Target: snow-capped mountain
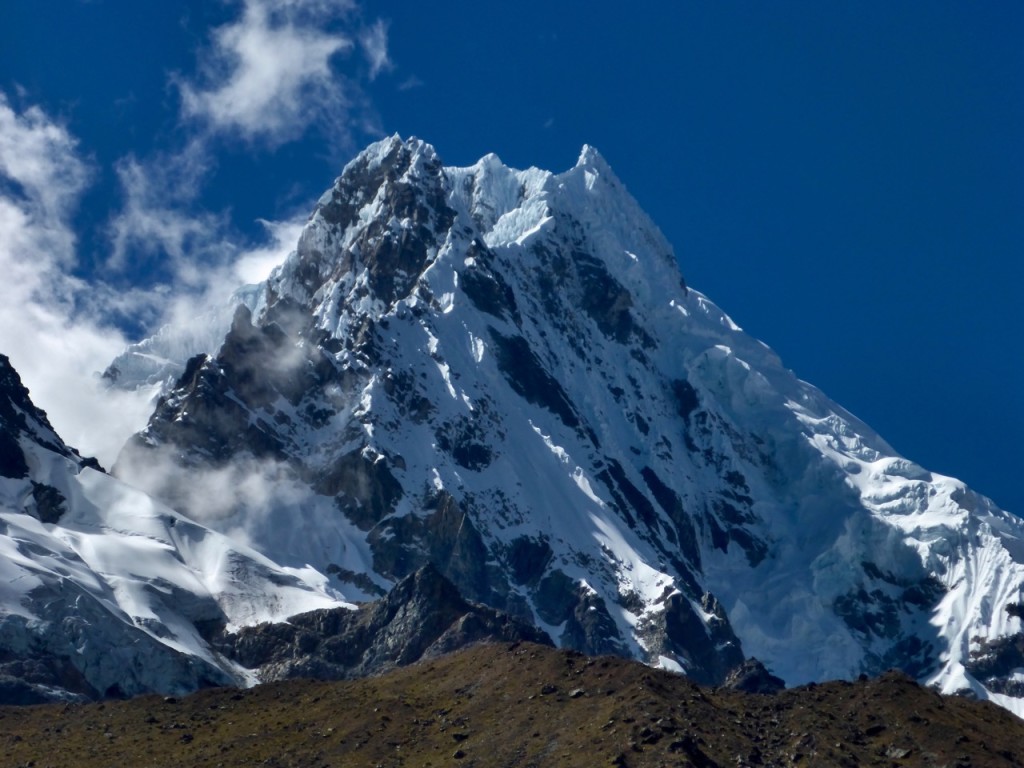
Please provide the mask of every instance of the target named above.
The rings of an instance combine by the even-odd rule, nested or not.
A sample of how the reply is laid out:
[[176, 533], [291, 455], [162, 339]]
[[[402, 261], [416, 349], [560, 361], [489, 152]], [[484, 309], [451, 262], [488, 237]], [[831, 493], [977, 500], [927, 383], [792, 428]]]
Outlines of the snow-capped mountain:
[[8, 359], [0, 354], [0, 698], [6, 703], [52, 698], [130, 695], [150, 691], [179, 694], [205, 685], [245, 684], [251, 674], [210, 648], [208, 639], [215, 633], [284, 618], [303, 611], [347, 606], [327, 589], [324, 578], [312, 569], [284, 569], [248, 548], [195, 523], [109, 475], [63, 443], [42, 412], [36, 409]]
[[[394, 137], [373, 145], [351, 162], [316, 207], [292, 255], [236, 309], [218, 352], [191, 359], [142, 432], [126, 445], [114, 472], [209, 526], [233, 535], [286, 567], [315, 566], [351, 601], [370, 599], [429, 562], [450, 578], [467, 597], [529, 620], [568, 648], [633, 656], [717, 684], [746, 657], [755, 656], [790, 684], [901, 668], [946, 692], [972, 692], [1024, 714], [1023, 602], [1024, 525], [957, 481], [930, 473], [898, 455], [871, 429], [786, 369], [768, 347], [745, 334], [705, 296], [685, 286], [671, 247], [594, 149], [585, 147], [575, 167], [561, 174], [507, 168], [492, 154], [469, 168], [445, 167], [427, 143]], [[121, 367], [120, 385], [140, 383], [151, 375]]]

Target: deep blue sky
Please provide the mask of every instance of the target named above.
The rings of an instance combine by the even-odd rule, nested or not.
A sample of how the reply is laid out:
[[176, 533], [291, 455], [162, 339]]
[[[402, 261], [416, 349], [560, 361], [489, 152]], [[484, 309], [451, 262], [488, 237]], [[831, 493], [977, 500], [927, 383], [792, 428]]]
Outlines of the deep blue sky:
[[1024, 4], [951, 2], [610, 3], [365, 2], [347, 15], [315, 19], [326, 31], [355, 39], [379, 20], [387, 21], [387, 62], [376, 71], [357, 45], [330, 58], [333, 81], [350, 106], [285, 137], [214, 129], [183, 109], [182, 81], [200, 89], [215, 27], [238, 20], [242, 3], [37, 0], [5, 0], [0, 34], [0, 88], [15, 111], [38, 105], [76, 137], [93, 174], [75, 215], [80, 276], [124, 286], [167, 278], [160, 258], [127, 250], [125, 267], [109, 268], [110, 223], [126, 200], [115, 169], [130, 154], [148, 169], [202, 136], [208, 170], [195, 182], [194, 197], [175, 203], [187, 214], [217, 213], [225, 236], [243, 241], [260, 236], [259, 218], [282, 220], [309, 206], [358, 147], [385, 131], [430, 140], [448, 164], [469, 164], [491, 150], [511, 165], [563, 170], [573, 164], [583, 142], [595, 145], [675, 246], [685, 278], [778, 352], [786, 365], [873, 426], [900, 452], [934, 471], [957, 476], [1011, 511], [1022, 512], [1024, 337], [1018, 298], [1024, 274]]

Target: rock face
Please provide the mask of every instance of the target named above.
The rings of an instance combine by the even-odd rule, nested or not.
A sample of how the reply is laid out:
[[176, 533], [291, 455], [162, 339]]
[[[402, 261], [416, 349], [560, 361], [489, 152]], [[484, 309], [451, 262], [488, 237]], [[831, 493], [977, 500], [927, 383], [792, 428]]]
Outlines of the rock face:
[[[17, 372], [6, 355], [0, 354], [0, 477], [15, 480], [27, 478], [30, 474], [29, 459], [21, 441], [28, 441], [68, 460], [80, 467], [88, 466], [101, 469], [95, 459], [83, 457], [66, 445], [54, 431], [45, 413], [34, 406]], [[33, 486], [33, 497], [40, 496], [43, 500], [43, 507], [51, 514], [56, 514], [60, 503], [52, 487], [42, 485], [38, 491]]]
[[[1019, 710], [1019, 701], [997, 693], [1009, 662], [984, 664], [983, 644], [999, 660], [1013, 656], [998, 640], [1021, 633], [1020, 603], [1024, 525], [957, 481], [932, 474], [898, 455], [872, 430], [787, 370], [767, 347], [745, 334], [707, 298], [684, 284], [671, 248], [595, 150], [585, 147], [576, 166], [565, 173], [510, 169], [489, 155], [470, 168], [445, 168], [430, 145], [393, 138], [375, 144], [353, 160], [318, 204], [291, 255], [235, 314], [218, 351], [192, 358], [144, 430], [127, 445], [113, 471], [211, 526], [241, 532], [263, 553], [287, 566], [314, 565], [350, 600], [369, 600], [430, 564], [468, 598], [532, 623], [566, 648], [636, 657], [717, 685], [750, 654], [791, 684], [899, 668], [948, 692], [968, 690]], [[997, 670], [983, 682], [972, 670]]]
[[529, 642], [552, 645], [548, 636], [533, 627], [487, 607], [466, 602], [451, 583], [432, 566], [427, 565], [398, 583], [385, 598], [354, 611], [343, 608], [318, 610], [290, 617], [286, 623], [264, 624], [241, 628], [236, 633], [223, 633], [214, 644], [221, 653], [256, 673], [262, 682], [298, 677], [335, 680], [362, 677], [439, 656], [478, 642]]

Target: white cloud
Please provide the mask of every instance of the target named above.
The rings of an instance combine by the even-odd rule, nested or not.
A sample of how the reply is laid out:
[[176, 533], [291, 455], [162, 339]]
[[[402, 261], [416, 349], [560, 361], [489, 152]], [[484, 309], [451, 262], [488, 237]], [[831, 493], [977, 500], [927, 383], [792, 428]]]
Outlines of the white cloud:
[[162, 153], [143, 161], [132, 155], [120, 158], [115, 168], [124, 198], [123, 208], [111, 219], [110, 230], [112, 251], [107, 265], [112, 269], [123, 269], [131, 259], [138, 268], [138, 261], [162, 256], [170, 260], [163, 269], [189, 285], [195, 282], [195, 262], [198, 255], [212, 246], [225, 226], [225, 217], [208, 212], [195, 212], [190, 205], [201, 185], [209, 164], [204, 144], [195, 140], [179, 153]]
[[260, 220], [268, 235], [269, 242], [254, 247], [241, 253], [232, 265], [233, 278], [240, 284], [250, 284], [260, 282], [266, 279], [274, 267], [282, 263], [295, 248], [302, 230], [308, 219], [308, 215], [303, 213], [284, 221], [275, 221]]
[[203, 84], [179, 80], [185, 115], [202, 121], [215, 131], [239, 135], [248, 141], [260, 140], [274, 146], [299, 136], [316, 121], [332, 128], [345, 126], [352, 102], [349, 83], [332, 67], [332, 58], [355, 47], [351, 36], [341, 30], [325, 31], [332, 23], [354, 12], [354, 3], [319, 0], [245, 0], [241, 18], [214, 30], [212, 47], [200, 62]]
[[[151, 298], [159, 302], [165, 357], [181, 364], [196, 353], [215, 353], [229, 327], [235, 306], [233, 296], [240, 287], [261, 282], [294, 250], [299, 236], [308, 216], [303, 213], [282, 221], [261, 221], [266, 234], [266, 240], [240, 248], [225, 240], [220, 244], [223, 250], [230, 249], [231, 259], [201, 268], [197, 265], [190, 285], [178, 284], [173, 291]], [[175, 355], [166, 350], [177, 350]]]
[[308, 218], [308, 209], [280, 221], [258, 220], [263, 228], [262, 236], [249, 240], [233, 230], [227, 216], [195, 211], [186, 201], [174, 203], [159, 192], [174, 185], [174, 179], [165, 180], [161, 170], [134, 160], [121, 168], [126, 201], [125, 209], [113, 220], [111, 230], [120, 246], [114, 248], [121, 264], [132, 261], [136, 269], [142, 260], [160, 258], [163, 269], [159, 282], [136, 287], [131, 293], [105, 297], [104, 308], [124, 318], [148, 329], [149, 338], [128, 348], [127, 355], [109, 359], [120, 372], [119, 383], [123, 387], [165, 380], [169, 374], [178, 375], [189, 358], [200, 353], [215, 353], [229, 328], [241, 287], [262, 282], [294, 249]]
[[[33, 246], [39, 249], [38, 258], [42, 258], [50, 267], [69, 264], [73, 260], [74, 237], [66, 221], [66, 215], [89, 180], [90, 172], [88, 165], [77, 156], [76, 142], [64, 128], [51, 120], [37, 106], [30, 107], [19, 115], [12, 108], [4, 95], [0, 93], [0, 174], [8, 183], [10, 193], [4, 218], [10, 236], [31, 237]], [[20, 247], [29, 247], [29, 242], [21, 242]]]
[[388, 54], [388, 23], [379, 19], [372, 25], [364, 29], [360, 35], [360, 43], [370, 67], [369, 77], [372, 81], [383, 71], [390, 70], [393, 66]]
[[57, 431], [70, 444], [110, 467], [127, 437], [144, 426], [152, 409], [152, 390], [129, 392], [108, 389], [97, 376], [130, 342], [116, 322], [128, 317], [151, 328], [169, 322], [186, 329], [211, 308], [222, 306], [239, 285], [264, 279], [295, 245], [306, 214], [278, 222], [264, 221], [267, 239], [244, 247], [228, 236], [224, 217], [188, 212], [189, 184], [202, 179], [202, 159], [188, 152], [146, 164], [129, 157], [117, 166], [126, 197], [125, 209], [111, 223], [117, 261], [163, 253], [170, 261], [165, 283], [121, 289], [95, 278], [88, 282], [72, 275], [78, 259], [71, 219], [90, 176], [90, 167], [80, 156], [77, 143], [68, 130], [35, 106], [17, 113], [0, 92], [0, 275], [0, 353], [8, 354], [38, 406], [46, 410]]
[[[126, 452], [117, 466], [117, 477], [141, 489], [205, 525], [229, 536], [232, 540], [251, 546], [281, 564], [302, 568], [312, 562], [323, 561], [325, 554], [339, 551], [337, 509], [331, 498], [314, 494], [287, 463], [241, 455], [222, 467], [183, 466], [173, 450], [165, 446]], [[360, 558], [357, 542], [350, 540], [339, 547]], [[362, 538], [358, 532], [353, 531], [355, 541]]]
[[[378, 133], [373, 111], [355, 82], [342, 76], [331, 60], [356, 46], [346, 29], [360, 29], [360, 42], [370, 63], [372, 77], [389, 66], [386, 22], [362, 25], [355, 0], [242, 0], [238, 18], [212, 31], [210, 47], [200, 53], [198, 79], [175, 78], [182, 97], [182, 116], [202, 124], [179, 153], [165, 152], [144, 158], [128, 155], [115, 165], [125, 203], [110, 221], [111, 254], [106, 266], [116, 270], [130, 265], [156, 267], [156, 274], [192, 295], [184, 299], [230, 294], [239, 284], [264, 278], [269, 268], [283, 260], [302, 227], [299, 219], [275, 223], [263, 222], [270, 240], [267, 244], [240, 246], [227, 212], [210, 212], [193, 204], [212, 168], [217, 134], [228, 134], [274, 146], [299, 136], [314, 123], [330, 137], [328, 156], [348, 151], [352, 130]], [[137, 292], [132, 301], [145, 300], [145, 293]]]
[[[84, 279], [73, 277], [79, 265], [73, 215], [93, 172], [67, 128], [37, 107], [15, 110], [0, 91], [0, 350], [10, 356], [39, 405], [47, 410], [58, 432], [73, 445], [110, 465], [127, 436], [143, 426], [150, 410], [149, 393], [108, 392], [96, 376], [129, 344], [122, 327], [154, 329], [167, 322], [187, 327], [212, 308], [222, 306], [240, 285], [264, 279], [294, 246], [308, 211], [278, 222], [263, 221], [266, 239], [246, 243], [231, 225], [230, 212], [209, 211], [200, 205], [203, 185], [214, 166], [215, 139], [225, 136], [273, 147], [302, 135], [313, 125], [331, 139], [330, 153], [349, 151], [352, 131], [378, 133], [374, 113], [355, 79], [340, 73], [340, 57], [359, 48], [368, 60], [370, 78], [389, 68], [386, 22], [365, 25], [353, 0], [241, 0], [238, 18], [214, 30], [198, 62], [198, 77], [176, 76], [188, 135], [183, 149], [122, 158], [114, 167], [123, 195], [123, 205], [107, 222], [111, 251], [104, 265], [107, 272]], [[146, 272], [148, 283], [123, 286], [126, 276]]]
[[76, 141], [65, 128], [34, 106], [17, 113], [0, 93], [0, 274], [4, 275], [0, 283], [0, 352], [8, 354], [38, 406], [46, 410], [59, 433], [71, 444], [109, 464], [126, 436], [144, 424], [149, 411], [145, 393], [106, 393], [95, 375], [126, 342], [118, 330], [89, 314], [95, 303], [92, 286], [69, 275], [76, 262], [75, 239], [70, 222], [81, 193], [91, 176], [88, 164], [80, 158]]

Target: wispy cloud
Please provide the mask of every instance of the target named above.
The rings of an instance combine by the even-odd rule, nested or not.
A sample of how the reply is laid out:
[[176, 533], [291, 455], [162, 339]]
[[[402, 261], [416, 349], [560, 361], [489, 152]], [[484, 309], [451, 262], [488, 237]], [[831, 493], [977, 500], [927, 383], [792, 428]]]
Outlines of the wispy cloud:
[[126, 343], [119, 330], [91, 314], [96, 302], [94, 287], [71, 275], [77, 261], [71, 219], [91, 175], [90, 166], [81, 156], [76, 141], [66, 128], [35, 106], [17, 112], [0, 92], [0, 274], [0, 322], [2, 346], [25, 381], [36, 403], [46, 410], [66, 441], [110, 463], [126, 436], [144, 424], [148, 411], [147, 393], [105, 393], [93, 373]]
[[200, 182], [204, 172], [203, 158], [192, 150], [145, 163], [131, 157], [116, 166], [125, 194], [125, 206], [111, 223], [114, 258], [107, 266], [107, 276], [114, 280], [125, 260], [162, 256], [167, 263], [159, 278], [147, 285], [117, 287], [96, 274], [87, 281], [74, 275], [78, 266], [77, 241], [71, 221], [93, 172], [68, 129], [34, 105], [18, 112], [0, 92], [0, 275], [0, 351], [9, 356], [28, 387], [35, 402], [47, 411], [56, 429], [69, 443], [111, 466], [126, 438], [143, 427], [152, 409], [152, 391], [128, 392], [108, 389], [97, 375], [132, 341], [125, 334], [126, 318], [151, 328], [168, 323], [186, 329], [210, 309], [224, 305], [238, 286], [261, 280], [292, 250], [307, 216], [304, 212], [283, 221], [262, 221], [266, 237], [250, 243], [232, 234], [224, 216], [198, 213], [192, 209], [189, 182]]
[[159, 257], [168, 259], [160, 271], [192, 285], [195, 258], [211, 246], [225, 226], [225, 216], [193, 209], [192, 204], [207, 172], [209, 164], [204, 143], [194, 140], [184, 150], [174, 153], [158, 153], [144, 160], [132, 155], [121, 158], [115, 168], [122, 192], [123, 206], [110, 221], [111, 251], [107, 266], [113, 269], [124, 269], [130, 257], [136, 269], [142, 261]]
[[308, 219], [307, 214], [303, 213], [282, 221], [259, 220], [269, 238], [266, 242], [246, 250], [237, 257], [232, 265], [233, 277], [242, 284], [256, 283], [266, 279], [274, 267], [282, 263], [295, 248], [302, 230]]
[[355, 45], [352, 35], [345, 30], [345, 22], [355, 11], [355, 3], [320, 0], [245, 0], [241, 17], [213, 31], [212, 45], [201, 58], [199, 80], [178, 79], [185, 116], [199, 121], [210, 129], [275, 146], [300, 136], [313, 122], [332, 127], [346, 127], [353, 102], [352, 85], [331, 63], [337, 55], [351, 52]]
[[[263, 278], [293, 247], [307, 210], [279, 222], [263, 222], [267, 241], [243, 243], [227, 211], [212, 211], [197, 204], [204, 186], [215, 169], [215, 158], [224, 137], [240, 137], [255, 144], [255, 151], [297, 139], [314, 125], [330, 138], [329, 155], [349, 151], [352, 132], [377, 133], [374, 114], [354, 77], [346, 77], [335, 59], [361, 45], [370, 63], [371, 76], [391, 66], [387, 51], [387, 24], [381, 20], [366, 26], [358, 4], [352, 0], [242, 0], [237, 18], [211, 31], [209, 45], [197, 53], [197, 73], [189, 78], [179, 73], [172, 78], [182, 95], [181, 113], [188, 135], [183, 147], [142, 157], [128, 155], [115, 165], [124, 204], [110, 219], [111, 252], [106, 266], [116, 271], [130, 265], [136, 274], [145, 266], [150, 277], [172, 284], [173, 304], [223, 299], [243, 283]], [[187, 316], [191, 310], [173, 310], [173, 317]], [[136, 292], [136, 298], [145, 301], [147, 295]]]
[[[349, 550], [346, 557], [362, 557], [354, 540], [339, 545], [338, 511], [332, 498], [315, 495], [287, 463], [247, 456], [236, 457], [231, 463], [218, 467], [182, 465], [170, 445], [127, 451], [117, 465], [116, 476], [143, 490], [201, 523], [267, 555], [280, 564], [300, 568], [322, 559], [326, 553]], [[362, 538], [359, 532], [353, 531], [355, 540]]]
[[265, 237], [245, 238], [232, 221], [230, 211], [212, 210], [202, 204], [203, 190], [216, 169], [216, 157], [226, 140], [244, 140], [257, 152], [275, 148], [314, 129], [330, 138], [329, 154], [350, 152], [354, 133], [377, 133], [375, 115], [359, 83], [390, 68], [386, 22], [367, 23], [355, 0], [239, 0], [237, 17], [212, 31], [193, 72], [176, 74], [172, 80], [181, 96], [179, 144], [144, 155], [127, 154], [113, 165], [123, 203], [107, 218], [108, 254], [101, 267], [82, 279], [73, 218], [82, 195], [96, 171], [67, 127], [35, 105], [16, 110], [0, 92], [0, 349], [10, 356], [36, 398], [66, 440], [110, 464], [127, 436], [143, 426], [151, 408], [150, 393], [107, 391], [96, 376], [130, 343], [124, 328], [155, 330], [163, 324], [195, 325], [196, 318], [227, 302], [240, 285], [261, 280], [293, 249], [309, 211], [302, 210], [279, 221], [262, 221]]
[[0, 173], [5, 181], [4, 216], [8, 236], [5, 240], [8, 248], [30, 246], [23, 238], [31, 238], [31, 245], [39, 247], [39, 256], [49, 268], [69, 265], [73, 260], [75, 238], [68, 223], [68, 218], [91, 174], [89, 166], [79, 157], [75, 140], [63, 126], [53, 121], [37, 106], [31, 106], [19, 114], [11, 107], [4, 95], [0, 93]]
[[417, 75], [411, 75], [400, 83], [398, 86], [398, 91], [406, 91], [415, 89], [424, 86], [425, 84]]
[[278, 221], [261, 220], [266, 239], [242, 246], [236, 241], [225, 239], [219, 241], [219, 249], [230, 254], [230, 258], [215, 261], [212, 255], [218, 248], [213, 240], [207, 247], [212, 260], [202, 269], [198, 261], [192, 262], [196, 268], [188, 286], [180, 283], [160, 296], [150, 295], [146, 299], [158, 301], [163, 326], [162, 331], [170, 346], [179, 350], [180, 358], [168, 353], [167, 358], [182, 365], [193, 354], [216, 352], [229, 326], [237, 300], [236, 291], [242, 286], [259, 283], [293, 251], [308, 217], [304, 212], [289, 219]]
[[369, 79], [374, 80], [381, 72], [389, 70], [393, 67], [388, 50], [388, 22], [378, 19], [374, 24], [362, 30], [359, 39], [367, 61], [370, 65]]

